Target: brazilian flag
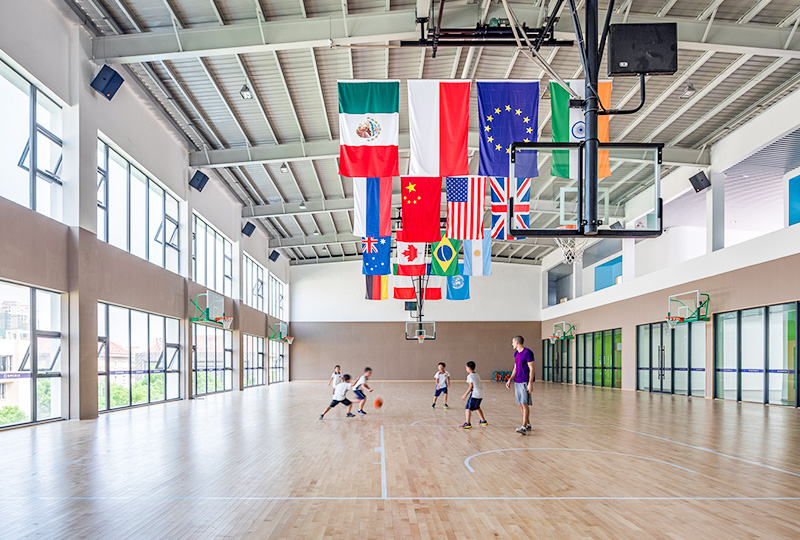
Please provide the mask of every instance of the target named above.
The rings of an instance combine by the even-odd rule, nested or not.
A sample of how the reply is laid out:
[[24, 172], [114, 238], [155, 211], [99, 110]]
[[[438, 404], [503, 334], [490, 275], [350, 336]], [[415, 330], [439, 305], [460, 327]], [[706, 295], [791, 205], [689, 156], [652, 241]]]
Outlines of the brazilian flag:
[[450, 276], [455, 276], [459, 274], [458, 269], [458, 256], [460, 245], [460, 240], [449, 239], [445, 237], [445, 232], [442, 230], [442, 239], [438, 242], [431, 244], [432, 254], [431, 275]]

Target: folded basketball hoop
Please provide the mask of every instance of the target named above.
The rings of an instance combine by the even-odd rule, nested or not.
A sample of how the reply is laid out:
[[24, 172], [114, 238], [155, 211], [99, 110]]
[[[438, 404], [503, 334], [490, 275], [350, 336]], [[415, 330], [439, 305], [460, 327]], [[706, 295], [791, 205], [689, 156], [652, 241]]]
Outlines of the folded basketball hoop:
[[[580, 262], [582, 259], [584, 250], [585, 250], [588, 244], [588, 239], [584, 237], [577, 236], [573, 237], [554, 237], [556, 244], [561, 248], [563, 259], [566, 264], [572, 264], [575, 262]], [[577, 229], [577, 225], [565, 225], [557, 227], [560, 229]]]
[[684, 321], [684, 317], [674, 316], [668, 316], [667, 315], [666, 320], [670, 328], [670, 329], [674, 329], [677, 325], [679, 323]]
[[218, 323], [222, 325], [224, 329], [230, 329], [233, 321], [233, 316], [221, 316], [223, 317], [218, 317], [214, 320]]

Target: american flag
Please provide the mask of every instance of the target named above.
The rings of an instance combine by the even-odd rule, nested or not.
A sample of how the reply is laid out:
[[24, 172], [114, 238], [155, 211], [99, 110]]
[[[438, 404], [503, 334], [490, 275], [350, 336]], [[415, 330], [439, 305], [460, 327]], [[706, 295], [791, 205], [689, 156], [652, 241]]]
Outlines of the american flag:
[[[510, 227], [517, 228], [529, 228], [530, 198], [531, 178], [512, 179], [500, 177], [490, 177], [492, 222], [491, 237], [497, 239], [506, 239], [506, 221], [508, 210], [508, 190], [514, 198], [514, 215], [515, 221]], [[513, 236], [507, 239], [515, 239]]]
[[483, 239], [483, 218], [485, 202], [485, 191], [486, 177], [447, 177], [446, 182], [447, 214], [446, 237], [453, 239]]

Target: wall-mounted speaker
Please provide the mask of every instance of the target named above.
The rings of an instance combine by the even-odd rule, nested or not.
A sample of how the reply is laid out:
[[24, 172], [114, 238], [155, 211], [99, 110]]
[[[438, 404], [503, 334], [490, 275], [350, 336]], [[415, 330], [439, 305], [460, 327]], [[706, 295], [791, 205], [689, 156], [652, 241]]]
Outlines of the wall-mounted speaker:
[[608, 75], [629, 76], [641, 74], [660, 75], [671, 75], [677, 72], [678, 66], [677, 23], [658, 23], [632, 24], [613, 24], [609, 26], [608, 47]]
[[104, 65], [91, 83], [91, 87], [108, 99], [110, 101], [113, 97], [124, 81], [124, 79], [113, 69], [109, 65]]
[[242, 230], [242, 234], [243, 234], [248, 237], [252, 235], [255, 230], [255, 225], [251, 222], [247, 221]]
[[269, 258], [269, 260], [273, 262], [277, 261], [280, 255], [276, 250], [274, 250], [270, 253]]
[[702, 171], [697, 174], [691, 177], [689, 180], [696, 192], [699, 192], [711, 186], [710, 180], [708, 178]]
[[189, 183], [190, 186], [201, 192], [205, 186], [209, 179], [207, 175], [198, 170], [194, 174], [190, 180]]

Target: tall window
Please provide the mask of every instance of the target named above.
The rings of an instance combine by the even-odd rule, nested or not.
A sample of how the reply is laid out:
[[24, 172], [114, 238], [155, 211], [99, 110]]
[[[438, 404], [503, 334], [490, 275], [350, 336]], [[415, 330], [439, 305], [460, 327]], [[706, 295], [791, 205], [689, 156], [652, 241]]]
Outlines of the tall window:
[[285, 381], [285, 350], [286, 344], [284, 341], [274, 340], [269, 340], [269, 383], [281, 382]]
[[194, 323], [193, 328], [193, 387], [195, 396], [217, 392], [232, 390], [233, 351], [232, 346], [232, 331]]
[[97, 235], [99, 239], [174, 272], [179, 273], [179, 225], [178, 200], [170, 194], [157, 182], [146, 175], [102, 140], [98, 140], [97, 219]]
[[244, 387], [256, 386], [265, 384], [265, 379], [264, 374], [265, 370], [264, 357], [264, 338], [244, 334], [243, 338], [244, 344], [243, 350], [244, 362]]
[[194, 281], [226, 296], [232, 296], [232, 243], [198, 215], [193, 215], [193, 277]]
[[179, 320], [98, 302], [98, 410], [103, 411], [180, 398], [180, 365]]
[[621, 329], [614, 329], [580, 334], [576, 337], [577, 365], [577, 384], [581, 384], [608, 387], [620, 388], [622, 377], [622, 352]]
[[269, 275], [269, 301], [270, 305], [269, 314], [281, 320], [285, 321], [285, 284], [279, 280], [272, 274]]
[[61, 417], [62, 391], [61, 371], [62, 367], [61, 294], [0, 282], [0, 385], [2, 389], [0, 396], [0, 426], [41, 421]]
[[245, 304], [261, 311], [265, 311], [264, 296], [264, 276], [266, 272], [265, 268], [246, 254], [244, 254], [243, 277], [243, 300]]
[[2, 121], [0, 132], [0, 196], [4, 197], [54, 219], [62, 220], [62, 112], [60, 107], [43, 92], [0, 60], [0, 117]]

